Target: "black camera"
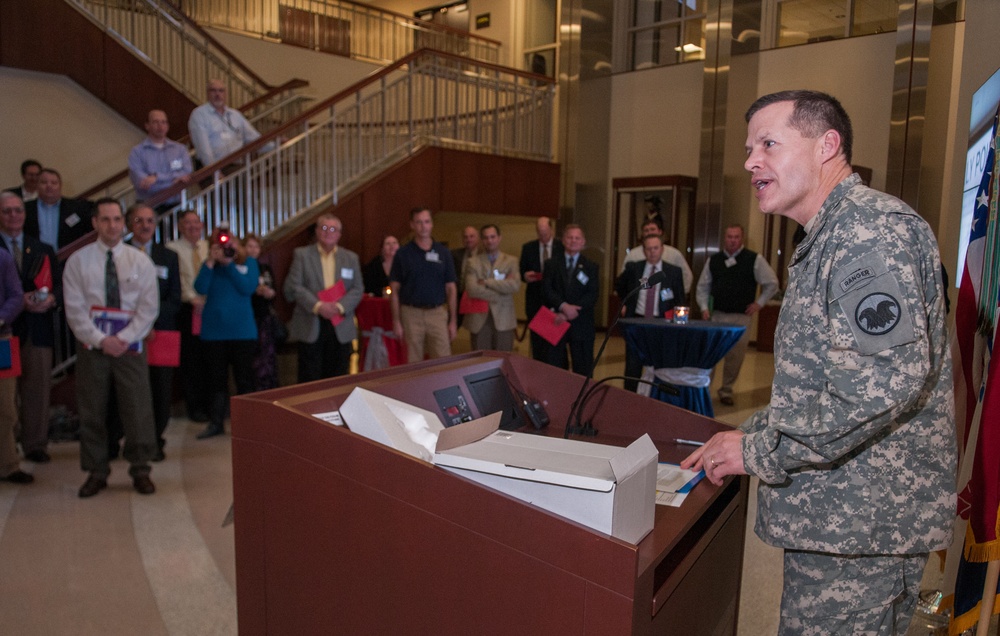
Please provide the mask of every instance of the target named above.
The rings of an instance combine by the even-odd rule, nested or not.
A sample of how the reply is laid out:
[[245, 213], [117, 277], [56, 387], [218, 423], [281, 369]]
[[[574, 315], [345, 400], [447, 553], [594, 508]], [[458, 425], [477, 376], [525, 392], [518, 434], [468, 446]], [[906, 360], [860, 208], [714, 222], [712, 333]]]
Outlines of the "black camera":
[[213, 243], [221, 245], [224, 257], [229, 258], [234, 258], [236, 254], [236, 250], [232, 242], [232, 234], [227, 227], [217, 227], [213, 237]]

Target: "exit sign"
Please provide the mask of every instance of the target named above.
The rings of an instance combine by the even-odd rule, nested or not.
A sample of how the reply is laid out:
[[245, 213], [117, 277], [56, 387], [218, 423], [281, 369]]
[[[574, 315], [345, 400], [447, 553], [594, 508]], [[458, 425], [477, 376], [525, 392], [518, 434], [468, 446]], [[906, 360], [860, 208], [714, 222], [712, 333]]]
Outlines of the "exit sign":
[[476, 16], [475, 21], [476, 30], [486, 28], [490, 26], [490, 13], [487, 13]]

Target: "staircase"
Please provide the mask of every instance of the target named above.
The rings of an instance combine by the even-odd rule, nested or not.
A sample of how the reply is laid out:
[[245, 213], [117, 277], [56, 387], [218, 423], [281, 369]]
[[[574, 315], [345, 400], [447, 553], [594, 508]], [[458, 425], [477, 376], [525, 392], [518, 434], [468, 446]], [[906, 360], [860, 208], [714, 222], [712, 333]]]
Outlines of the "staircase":
[[399, 13], [362, 4], [341, 0], [181, 0], [182, 9], [197, 23], [250, 36], [385, 65], [390, 64], [422, 48], [429, 48], [484, 62], [499, 63], [500, 42], [446, 26], [432, 23]]
[[543, 77], [432, 50], [421, 50], [393, 63], [354, 86], [322, 102], [238, 152], [193, 175], [192, 182], [211, 177], [213, 183], [197, 192], [178, 184], [149, 201], [153, 206], [181, 194], [181, 204], [161, 218], [160, 234], [165, 241], [179, 236], [175, 215], [181, 210], [196, 209], [205, 221], [207, 233], [223, 222], [239, 235], [251, 232], [266, 236], [295, 217], [330, 206], [374, 176], [429, 145], [541, 161], [552, 161], [551, 134], [555, 85]]

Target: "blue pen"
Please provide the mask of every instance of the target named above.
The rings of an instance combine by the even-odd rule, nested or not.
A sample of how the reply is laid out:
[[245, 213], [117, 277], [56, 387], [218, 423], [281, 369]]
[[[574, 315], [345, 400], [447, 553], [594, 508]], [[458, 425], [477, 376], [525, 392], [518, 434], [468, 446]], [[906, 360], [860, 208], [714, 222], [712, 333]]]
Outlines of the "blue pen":
[[683, 439], [680, 438], [676, 438], [673, 440], [676, 444], [680, 444], [696, 446], [704, 446], [705, 442]]

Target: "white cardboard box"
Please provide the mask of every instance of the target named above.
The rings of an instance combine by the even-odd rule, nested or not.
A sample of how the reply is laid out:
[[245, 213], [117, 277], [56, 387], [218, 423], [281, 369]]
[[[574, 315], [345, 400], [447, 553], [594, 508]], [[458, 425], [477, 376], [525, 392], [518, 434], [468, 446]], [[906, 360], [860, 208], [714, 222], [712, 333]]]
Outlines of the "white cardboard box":
[[343, 420], [352, 431], [406, 453], [433, 463], [469, 479], [628, 542], [637, 543], [654, 527], [655, 489], [658, 452], [647, 434], [625, 448], [594, 443], [498, 430], [500, 413], [445, 429], [436, 414], [360, 388], [355, 389], [341, 407]]

